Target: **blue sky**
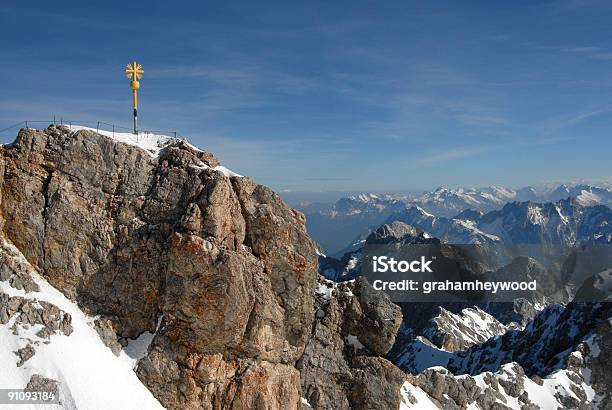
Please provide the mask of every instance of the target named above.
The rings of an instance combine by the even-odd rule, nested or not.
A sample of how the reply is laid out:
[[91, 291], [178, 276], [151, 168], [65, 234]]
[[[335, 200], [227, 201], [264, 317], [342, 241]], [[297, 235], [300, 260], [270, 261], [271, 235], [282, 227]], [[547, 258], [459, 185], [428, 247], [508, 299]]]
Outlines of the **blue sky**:
[[[22, 120], [44, 120], [56, 116], [70, 119], [131, 124], [131, 94], [122, 69], [134, 58], [144, 66], [139, 112], [142, 128], [176, 130], [196, 144], [215, 153], [228, 166], [278, 190], [315, 191], [393, 191], [447, 186], [522, 185], [561, 180], [596, 179], [612, 175], [612, 1], [493, 2], [489, 1], [373, 2], [356, 1], [262, 2], [166, 2], [30, 2], [3, 0], [0, 6], [0, 31], [2, 58], [0, 69], [0, 128]], [[1, 134], [4, 143], [12, 139], [7, 133]]]

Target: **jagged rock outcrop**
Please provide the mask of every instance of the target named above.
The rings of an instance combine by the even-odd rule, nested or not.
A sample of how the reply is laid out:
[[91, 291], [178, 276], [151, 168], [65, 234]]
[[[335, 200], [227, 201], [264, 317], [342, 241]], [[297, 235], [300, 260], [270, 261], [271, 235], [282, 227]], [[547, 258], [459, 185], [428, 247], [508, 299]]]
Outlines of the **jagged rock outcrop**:
[[[528, 376], [519, 364], [513, 362], [500, 366], [496, 372], [484, 372], [477, 375], [455, 375], [446, 369], [439, 367], [430, 368], [415, 376], [409, 376], [402, 390], [404, 402], [408, 407], [423, 408], [457, 409], [476, 406], [484, 410], [512, 409], [531, 410], [555, 408], [564, 409], [606, 409], [609, 403], [609, 385], [599, 385], [593, 390], [594, 381], [608, 383], [603, 373], [597, 372], [594, 378], [593, 361], [597, 360], [606, 361], [599, 352], [590, 351], [587, 343], [580, 344], [577, 350], [568, 355], [562, 368], [544, 378], [536, 375]], [[595, 332], [592, 338], [599, 337], [601, 333]]]
[[50, 392], [57, 396], [58, 390], [57, 381], [37, 374], [33, 374], [30, 379], [30, 380], [23, 391], [44, 392]]
[[401, 322], [401, 312], [398, 306], [391, 303], [387, 295], [370, 287], [365, 279], [360, 277], [353, 281], [339, 284], [321, 279], [317, 293], [317, 304], [316, 319], [312, 329], [312, 337], [306, 347], [304, 354], [297, 363], [302, 378], [303, 394], [310, 405], [317, 409], [343, 409], [398, 408], [400, 403], [400, 389], [404, 379], [403, 372], [386, 360], [375, 355], [385, 355], [392, 347]]
[[443, 308], [440, 308], [440, 313], [429, 321], [429, 325], [423, 330], [422, 335], [428, 339], [435, 345], [449, 352], [452, 352], [465, 349], [477, 343], [481, 343], [496, 335], [501, 335], [507, 331], [508, 327], [500, 322], [488, 313], [476, 307], [462, 309], [459, 313], [455, 314]]
[[[14, 144], [3, 150], [2, 207], [5, 233], [51, 283], [70, 297], [78, 300], [89, 310], [118, 318], [117, 327], [122, 337], [134, 337], [146, 330], [153, 331], [159, 315], [164, 315], [163, 325], [153, 345], [153, 351], [181, 371], [171, 377], [179, 377], [184, 385], [193, 384], [192, 393], [207, 385], [190, 375], [194, 355], [223, 355], [228, 368], [236, 368], [236, 372], [217, 375], [232, 389], [225, 395], [249, 408], [257, 399], [241, 392], [257, 387], [246, 385], [244, 380], [279, 379], [290, 383], [293, 371], [294, 390], [288, 403], [299, 404], [299, 375], [292, 365], [302, 353], [313, 318], [313, 292], [316, 273], [316, 252], [305, 231], [303, 217], [286, 206], [275, 193], [244, 178], [231, 178], [211, 169], [219, 163], [209, 154], [192, 149], [179, 142], [168, 145], [156, 159], [140, 149], [88, 131], [70, 132], [65, 128], [53, 126], [44, 131], [22, 130]], [[191, 395], [185, 391], [173, 397], [164, 396], [160, 400], [168, 407], [206, 407], [205, 403], [214, 403], [217, 396]], [[167, 384], [166, 374], [156, 372], [152, 360], [147, 360], [138, 372], [146, 385]], [[285, 403], [284, 396], [275, 391], [278, 403]]]
[[534, 320], [522, 330], [516, 329], [459, 352], [449, 361], [448, 368], [459, 374], [478, 374], [484, 371], [496, 370], [501, 363], [516, 362], [525, 368], [528, 375], [536, 374], [540, 376], [548, 374], [561, 367], [568, 353], [577, 347], [580, 341], [601, 324], [612, 317], [612, 306], [608, 303], [601, 304], [573, 302], [566, 307], [558, 305], [551, 305], [538, 314]]
[[17, 296], [11, 297], [5, 293], [0, 293], [0, 324], [7, 324], [14, 315], [17, 315], [11, 325], [15, 329], [19, 326], [30, 326], [41, 325], [42, 327], [38, 333], [39, 336], [44, 339], [58, 332], [68, 335], [72, 334], [71, 318], [70, 314], [63, 311], [53, 304], [43, 301], [34, 301]]
[[[316, 330], [321, 318], [315, 316], [317, 269], [317, 251], [305, 231], [303, 215], [289, 208], [274, 192], [245, 178], [221, 171], [214, 157], [179, 140], [166, 140], [157, 155], [88, 130], [74, 132], [60, 126], [51, 126], [45, 130], [22, 129], [14, 143], [0, 149], [1, 225], [4, 234], [49, 282], [91, 315], [100, 315], [95, 329], [116, 354], [124, 342], [147, 332], [156, 332], [152, 342], [136, 369], [138, 376], [164, 407], [175, 409], [300, 409], [303, 391], [326, 382], [312, 379], [303, 364], [307, 356], [318, 357], [329, 353], [326, 345], [319, 345]], [[401, 317], [399, 309], [365, 283], [357, 282], [353, 287], [354, 296], [335, 309], [335, 320], [326, 337], [338, 344], [337, 366], [347, 366], [348, 372], [333, 382], [342, 395], [312, 404], [317, 408], [339, 408], [335, 399], [358, 406], [379, 402], [383, 408], [396, 408], [403, 373], [380, 357], [392, 347]], [[362, 353], [348, 355], [348, 337], [356, 337], [366, 347]], [[1, 267], [0, 274], [16, 280], [22, 287], [35, 286]]]
[[335, 281], [343, 281], [350, 280], [361, 274], [361, 267], [365, 246], [399, 245], [420, 244], [438, 244], [439, 240], [432, 238], [424, 232], [411, 226], [399, 221], [395, 221], [388, 224], [383, 225], [371, 233], [352, 250], [346, 253], [339, 259], [322, 255], [319, 256], [319, 270], [322, 275], [328, 279]]
[[383, 225], [369, 235], [365, 241], [369, 244], [388, 244], [402, 242], [407, 244], [418, 243], [429, 243], [429, 237], [423, 231], [400, 221], [394, 221]]
[[[536, 318], [523, 329], [512, 329], [483, 343], [475, 344], [465, 350], [452, 353], [444, 352], [433, 346], [420, 357], [413, 354], [413, 358], [424, 360], [429, 352], [438, 356], [427, 364], [428, 369], [419, 369], [418, 374], [409, 376], [404, 395], [412, 406], [428, 404], [441, 408], [460, 408], [476, 403], [481, 409], [513, 408], [530, 409], [558, 408], [571, 409], [605, 408], [609, 404], [611, 380], [609, 376], [611, 345], [609, 341], [610, 329], [611, 306], [609, 302], [589, 303], [574, 301], [567, 306], [551, 305], [537, 314]], [[414, 397], [422, 392], [421, 401]]]

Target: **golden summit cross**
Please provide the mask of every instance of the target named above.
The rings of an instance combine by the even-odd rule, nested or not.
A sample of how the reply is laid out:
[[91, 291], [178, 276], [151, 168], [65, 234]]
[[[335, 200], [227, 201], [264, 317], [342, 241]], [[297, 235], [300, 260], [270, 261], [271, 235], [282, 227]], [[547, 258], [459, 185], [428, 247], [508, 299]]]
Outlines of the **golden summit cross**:
[[135, 62], [132, 63], [127, 65], [126, 69], [125, 71], [128, 78], [129, 79], [133, 80], [137, 80], [141, 79], [143, 74], [144, 74], [144, 70], [142, 69], [142, 65]]
[[142, 66], [135, 61], [127, 65], [125, 71], [127, 78], [131, 80], [130, 85], [133, 92], [134, 133], [138, 135], [137, 118], [137, 111], [138, 101], [137, 92], [140, 87], [139, 81], [144, 73], [144, 69], [143, 71]]

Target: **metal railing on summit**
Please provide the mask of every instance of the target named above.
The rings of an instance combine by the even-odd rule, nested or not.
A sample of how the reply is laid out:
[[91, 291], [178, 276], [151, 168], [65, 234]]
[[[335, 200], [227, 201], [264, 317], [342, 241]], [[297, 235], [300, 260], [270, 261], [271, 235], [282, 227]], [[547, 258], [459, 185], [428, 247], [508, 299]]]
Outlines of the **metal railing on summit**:
[[[70, 120], [65, 120], [61, 117], [55, 117], [51, 120], [27, 120], [16, 123], [0, 129], [0, 142], [11, 142], [15, 137], [18, 131], [23, 128], [44, 129], [51, 125], [55, 125], [66, 126], [70, 131], [77, 127], [83, 127], [88, 128], [97, 132], [103, 131], [108, 132], [114, 137], [116, 133], [134, 134], [132, 128], [102, 121]], [[177, 138], [177, 132], [164, 130], [141, 130], [136, 135], [137, 140], [141, 137], [145, 138], [152, 135], [162, 135]]]

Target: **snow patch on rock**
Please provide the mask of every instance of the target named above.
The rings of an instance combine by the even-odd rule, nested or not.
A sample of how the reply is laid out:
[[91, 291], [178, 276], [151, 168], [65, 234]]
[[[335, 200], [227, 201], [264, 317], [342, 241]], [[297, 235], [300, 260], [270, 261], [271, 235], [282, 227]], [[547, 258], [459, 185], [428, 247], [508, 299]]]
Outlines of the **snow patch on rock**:
[[[155, 157], [159, 156], [161, 150], [179, 139], [164, 135], [160, 135], [147, 132], [142, 132], [137, 135], [133, 133], [126, 133], [101, 130], [83, 126], [71, 125], [69, 130], [76, 131], [85, 130], [95, 132], [113, 139], [113, 140], [141, 148], [147, 152], [150, 156]], [[206, 169], [211, 168], [216, 171], [220, 172], [229, 177], [243, 177], [243, 176], [223, 166], [209, 167], [202, 163], [201, 167]], [[183, 143], [195, 151], [201, 151], [201, 150], [183, 139]]]
[[[40, 326], [19, 327], [17, 335], [10, 330], [15, 318], [4, 325], [0, 325], [0, 343], [3, 347], [0, 351], [0, 385], [6, 388], [23, 389], [33, 375], [37, 374], [58, 381], [60, 399], [64, 409], [78, 409], [111, 408], [132, 409], [163, 409], [159, 403], [140, 381], [132, 369], [133, 360], [123, 351], [118, 358], [101, 341], [96, 331], [90, 324], [94, 320], [82, 312], [76, 305], [37, 274], [32, 266], [26, 264], [32, 278], [40, 287], [40, 292], [27, 292], [13, 288], [6, 282], [0, 282], [0, 293], [5, 293], [12, 297], [18, 296], [29, 300], [44, 301], [54, 305], [71, 316], [73, 331], [70, 335], [52, 334], [47, 341], [37, 336]], [[27, 262], [21, 253], [7, 240], [0, 238], [0, 246], [7, 257], [16, 257], [23, 262]], [[34, 347], [34, 355], [28, 359], [19, 367], [14, 352], [29, 344]], [[21, 409], [36, 408], [22, 405]]]

